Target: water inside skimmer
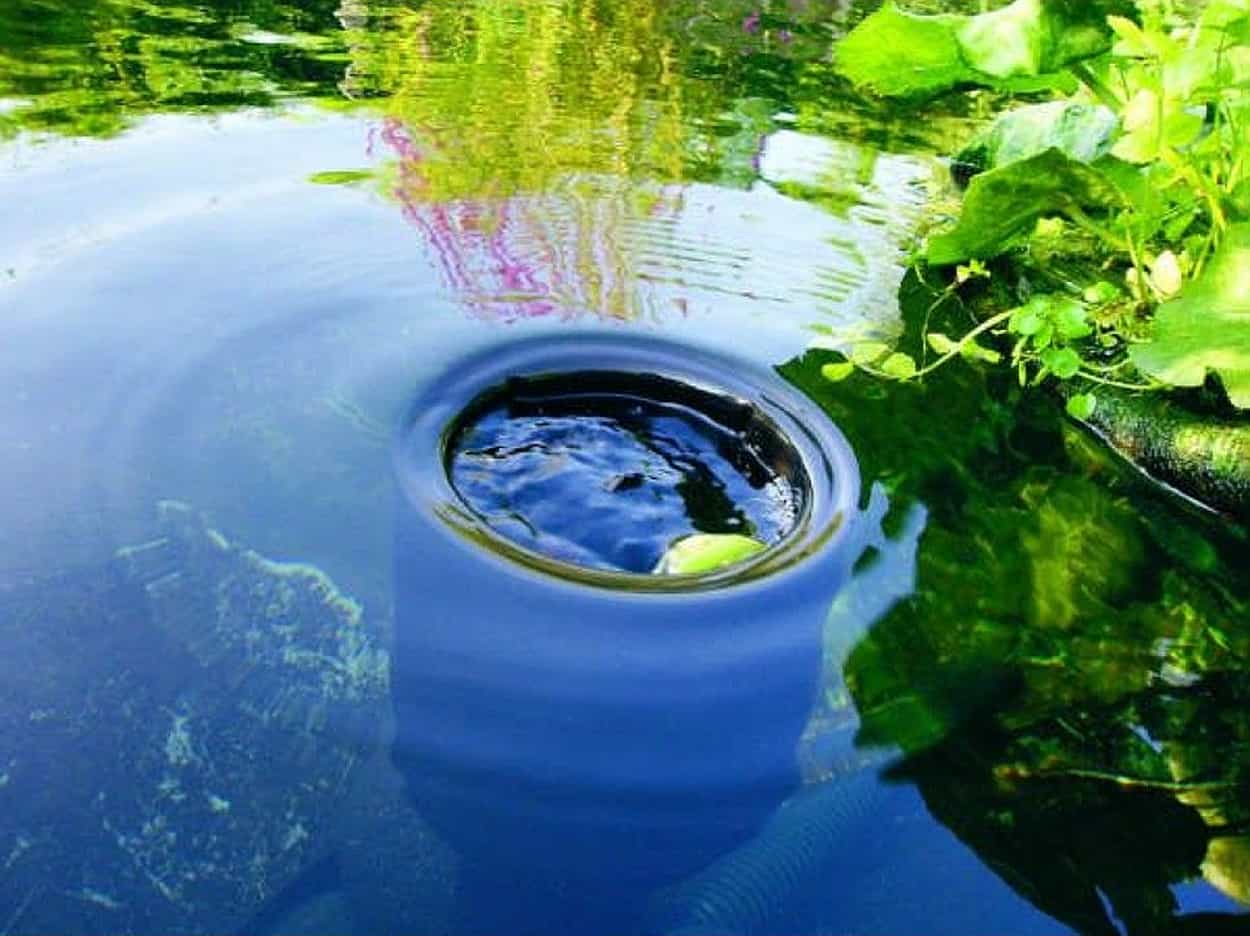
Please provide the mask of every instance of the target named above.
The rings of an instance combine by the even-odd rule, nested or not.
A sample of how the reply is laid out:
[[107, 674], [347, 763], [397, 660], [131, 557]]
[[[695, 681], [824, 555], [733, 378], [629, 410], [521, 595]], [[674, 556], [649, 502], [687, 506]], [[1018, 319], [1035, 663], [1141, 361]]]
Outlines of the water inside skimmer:
[[538, 553], [585, 567], [636, 573], [651, 572], [675, 540], [692, 533], [739, 534], [771, 546], [793, 529], [803, 506], [805, 483], [795, 451], [753, 406], [733, 399], [699, 392], [671, 381], [618, 374], [516, 382], [473, 406], [457, 427], [449, 449], [449, 476], [462, 499], [498, 534]]

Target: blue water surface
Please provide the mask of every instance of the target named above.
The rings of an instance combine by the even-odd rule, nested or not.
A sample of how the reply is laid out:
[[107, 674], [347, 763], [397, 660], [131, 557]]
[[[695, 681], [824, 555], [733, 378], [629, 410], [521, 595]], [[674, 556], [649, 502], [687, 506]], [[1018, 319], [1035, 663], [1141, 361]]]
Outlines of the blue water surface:
[[[786, 87], [841, 88], [823, 70], [830, 40], [859, 6], [799, 2], [673, 10], [635, 0], [605, 12], [588, 3], [384, 6], [345, 0], [231, 14], [224, 5], [24, 4], [36, 26], [78, 11], [97, 31], [63, 46], [91, 52], [88, 97], [45, 76], [82, 64], [11, 17], [0, 22], [26, 62], [0, 94], [0, 290], [0, 933], [655, 933], [1000, 934], [1205, 932], [1244, 922], [1243, 777], [1244, 640], [1231, 631], [1246, 593], [1236, 541], [1153, 491], [1052, 416], [1008, 412], [980, 376], [915, 391], [859, 382], [842, 391], [818, 379], [830, 345], [900, 332], [906, 250], [939, 167], [934, 138], [971, 122], [951, 112], [925, 126], [848, 98], [821, 110]], [[461, 367], [573, 334], [582, 342], [639, 343], [763, 376], [839, 426], [857, 456], [860, 493], [829, 548], [746, 584], [657, 594], [571, 582], [508, 557], [454, 523], [414, 521], [395, 468], [415, 400], [437, 399]], [[141, 94], [124, 81], [145, 68]]]

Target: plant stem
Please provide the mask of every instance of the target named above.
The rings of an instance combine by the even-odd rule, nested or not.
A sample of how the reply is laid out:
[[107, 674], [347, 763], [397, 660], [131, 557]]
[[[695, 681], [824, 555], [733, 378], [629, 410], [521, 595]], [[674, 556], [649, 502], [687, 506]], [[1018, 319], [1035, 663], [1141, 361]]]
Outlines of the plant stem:
[[[956, 356], [960, 355], [965, 344], [995, 327], [1010, 318], [1015, 310], [1011, 309], [997, 314], [988, 319], [966, 334], [957, 342], [954, 348], [933, 362], [916, 371], [909, 379], [919, 379], [932, 372]], [[891, 379], [898, 379], [872, 367], [865, 367], [861, 365], [861, 369], [875, 376]]]
[[1223, 791], [1232, 788], [1234, 784], [1224, 781], [1167, 781], [1136, 777], [1092, 769], [1074, 768], [1044, 769], [1032, 771], [1026, 768], [1015, 774], [1027, 778], [1069, 777], [1110, 782], [1126, 788], [1157, 790], [1178, 793]]
[[1069, 66], [1069, 69], [1074, 76], [1094, 93], [1095, 97], [1104, 105], [1118, 112], [1124, 104], [1107, 85], [1083, 62], [1078, 62]]
[[1130, 249], [1126, 241], [1095, 222], [1075, 203], [1071, 203], [1062, 210], [1073, 223], [1107, 243], [1116, 249], [1126, 251]]
[[1083, 368], [1078, 372], [1078, 376], [1093, 383], [1105, 386], [1133, 391], [1153, 391], [1161, 388], [1162, 384], [1152, 383], [1135, 384], [1103, 377], [1095, 372]]

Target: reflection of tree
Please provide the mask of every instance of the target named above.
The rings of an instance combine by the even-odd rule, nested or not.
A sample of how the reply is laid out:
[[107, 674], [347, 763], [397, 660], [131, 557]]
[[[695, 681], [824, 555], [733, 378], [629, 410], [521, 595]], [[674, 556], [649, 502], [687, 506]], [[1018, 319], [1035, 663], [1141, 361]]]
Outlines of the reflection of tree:
[[341, 68], [341, 44], [332, 15], [334, 0], [201, 0], [195, 3], [154, 3], [147, 0], [67, 0], [52, 4], [29, 0], [8, 0], [0, 6], [0, 97], [19, 102], [10, 112], [0, 112], [0, 135], [20, 129], [90, 136], [117, 134], [135, 117], [157, 112], [218, 110], [269, 104], [291, 95], [315, 98], [333, 94]]
[[393, 191], [436, 255], [450, 287], [475, 311], [501, 317], [589, 312], [626, 319], [639, 313], [638, 270], [627, 232], [631, 223], [674, 210], [678, 198], [663, 186], [683, 178], [684, 110], [681, 89], [673, 74], [673, 42], [660, 32], [654, 0], [630, 0], [610, 5], [581, 0], [525, 5], [499, 0], [431, 4], [405, 18], [410, 53], [392, 72], [395, 82], [380, 137], [399, 158]]
[[408, 220], [420, 231], [440, 267], [447, 286], [473, 313], [500, 319], [552, 314], [568, 317], [587, 311], [606, 317], [632, 319], [644, 308], [646, 291], [627, 235], [630, 224], [647, 218], [670, 215], [680, 207], [680, 193], [677, 189], [624, 181], [610, 177], [570, 178], [541, 192], [500, 198], [472, 198], [444, 201], [425, 199], [424, 157], [404, 126], [389, 118], [382, 126], [379, 137], [400, 156], [396, 192]]
[[[399, 158], [392, 189], [435, 253], [450, 286], [473, 310], [502, 318], [547, 313], [632, 318], [655, 307], [640, 253], [640, 229], [671, 221], [681, 203], [680, 184], [691, 179], [734, 178], [740, 185], [755, 179], [753, 162], [769, 124], [770, 107], [742, 107], [748, 53], [780, 59], [770, 48], [788, 48], [804, 35], [798, 4], [720, 4], [714, 15], [697, 3], [664, 4], [651, 0], [571, 0], [529, 5], [501, 0], [440, 1], [394, 17], [390, 27], [403, 43], [358, 31], [353, 37], [352, 92], [387, 95], [382, 139]], [[809, 24], [823, 14], [806, 11]]]

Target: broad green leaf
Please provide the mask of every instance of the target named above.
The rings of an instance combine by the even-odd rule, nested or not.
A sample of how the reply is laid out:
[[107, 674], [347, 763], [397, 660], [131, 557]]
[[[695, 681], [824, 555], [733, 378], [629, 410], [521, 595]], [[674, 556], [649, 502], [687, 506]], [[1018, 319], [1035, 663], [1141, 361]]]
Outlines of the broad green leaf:
[[1201, 20], [1201, 25], [1204, 29], [1235, 30], [1239, 27], [1243, 28], [1246, 21], [1250, 16], [1250, 3], [1245, 0], [1210, 0], [1203, 12]]
[[1250, 179], [1243, 179], [1234, 188], [1229, 196], [1229, 200], [1234, 210], [1244, 219], [1250, 218]]
[[931, 332], [926, 335], [926, 340], [930, 348], [940, 355], [948, 354], [958, 349], [958, 344], [943, 333]]
[[996, 256], [1008, 250], [1017, 236], [1030, 229], [1042, 214], [1060, 213], [1069, 208], [1124, 205], [1124, 196], [1100, 171], [1100, 163], [1086, 165], [1053, 148], [1035, 156], [977, 175], [969, 186], [957, 225], [950, 231], [931, 238], [925, 257], [930, 264], [937, 266], [959, 263], [974, 257], [984, 259]]
[[1091, 305], [1101, 305], [1117, 299], [1121, 294], [1121, 290], [1111, 283], [1105, 280], [1101, 280], [1084, 289], [1083, 298], [1085, 302]]
[[1143, 58], [1153, 57], [1157, 54], [1156, 46], [1152, 41], [1151, 36], [1135, 23], [1125, 17], [1117, 16], [1108, 16], [1108, 24], [1116, 36], [1114, 50], [1115, 56]]
[[1079, 420], [1087, 420], [1093, 415], [1096, 409], [1097, 401], [1096, 396], [1091, 393], [1074, 394], [1068, 399], [1065, 407], [1068, 414]]
[[655, 574], [685, 575], [704, 573], [740, 562], [766, 549], [766, 544], [752, 538], [736, 534], [692, 534], [681, 538], [672, 544], [655, 568]]
[[1166, 148], [1182, 147], [1192, 142], [1202, 130], [1203, 120], [1201, 113], [1191, 113], [1181, 98], [1162, 95], [1150, 88], [1142, 88], [1128, 101], [1123, 114], [1124, 134], [1115, 144], [1111, 152], [1118, 158], [1135, 163], [1149, 163], [1159, 159]]
[[847, 360], [842, 362], [829, 363], [822, 366], [821, 373], [824, 378], [832, 382], [840, 382], [851, 376], [855, 369], [855, 365]]
[[1001, 9], [969, 17], [956, 33], [962, 55], [981, 72], [999, 78], [1020, 75], [1038, 75], [1046, 62], [1049, 38], [1044, 5], [1040, 0], [1018, 0]]
[[882, 362], [881, 369], [883, 373], [900, 380], [906, 380], [915, 376], [917, 369], [915, 361], [910, 355], [900, 352], [895, 352]]
[[1043, 364], [1057, 377], [1061, 379], [1068, 379], [1074, 376], [1079, 372], [1081, 365], [1081, 357], [1071, 348], [1057, 348], [1051, 347], [1042, 352], [1040, 356]]
[[1250, 224], [1243, 223], [1229, 228], [1223, 243], [1199, 278], [1187, 285], [1180, 297], [1160, 306], [1156, 313], [1151, 341], [1130, 348], [1130, 357], [1139, 370], [1163, 382], [1177, 386], [1197, 386], [1203, 384], [1209, 372], [1218, 374], [1232, 403], [1240, 409], [1250, 409]]
[[1019, 160], [1030, 158], [1053, 148], [1080, 162], [1089, 163], [1105, 155], [1110, 151], [1119, 128], [1119, 118], [1107, 107], [1064, 101], [1054, 101], [1021, 107], [1003, 114], [985, 131], [979, 135], [955, 157], [956, 163], [982, 171], [998, 168]]
[[931, 95], [968, 83], [1019, 91], [1021, 81], [1034, 88], [1061, 80], [1056, 73], [1072, 62], [1098, 55], [1110, 48], [1112, 35], [1104, 20], [1108, 13], [1132, 11], [1130, 0], [1102, 0], [1088, 3], [1077, 0], [1018, 0], [1000, 9], [971, 16], [947, 14], [925, 15], [906, 13], [889, 1], [861, 23], [837, 45], [837, 70], [853, 82], [886, 96], [901, 97]]
[[1029, 301], [1014, 311], [1009, 322], [1009, 329], [1018, 335], [1034, 337], [1034, 346], [1039, 348], [1049, 344], [1050, 338], [1045, 336], [1056, 334], [1064, 341], [1085, 337], [1092, 333], [1092, 327], [1088, 322], [1086, 310], [1082, 303], [1073, 297], [1061, 294], [1046, 293], [1033, 295]]
[[977, 74], [963, 61], [956, 36], [957, 26], [966, 18], [952, 15], [922, 16], [903, 12], [891, 1], [861, 23], [839, 43], [836, 49], [838, 71], [854, 83], [888, 97], [934, 93], [974, 80]]

